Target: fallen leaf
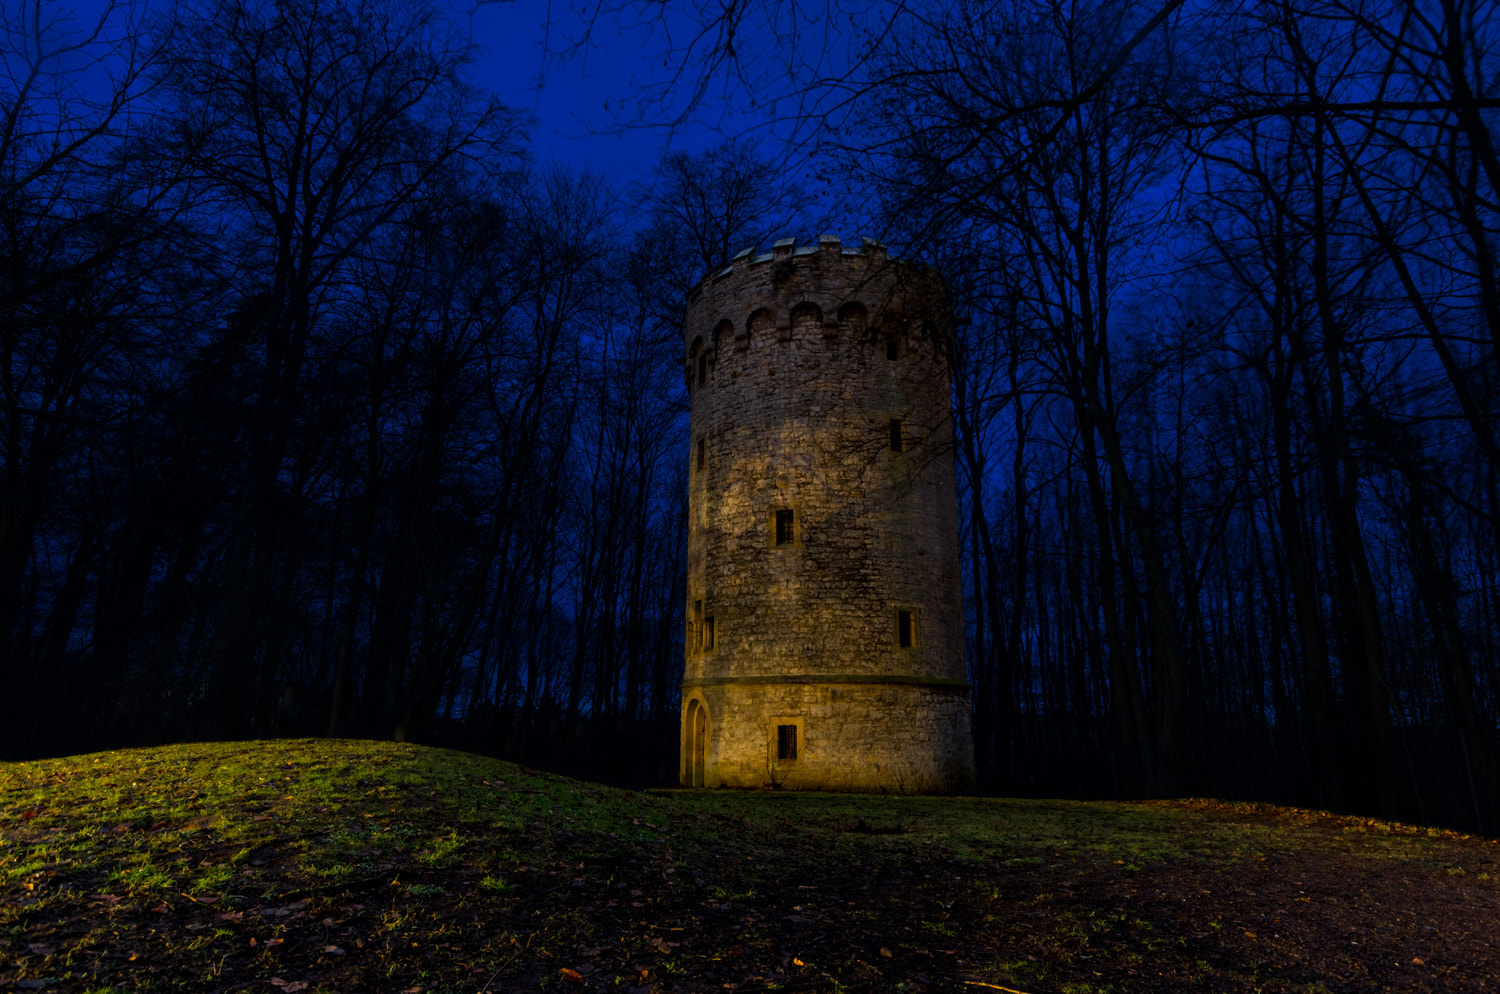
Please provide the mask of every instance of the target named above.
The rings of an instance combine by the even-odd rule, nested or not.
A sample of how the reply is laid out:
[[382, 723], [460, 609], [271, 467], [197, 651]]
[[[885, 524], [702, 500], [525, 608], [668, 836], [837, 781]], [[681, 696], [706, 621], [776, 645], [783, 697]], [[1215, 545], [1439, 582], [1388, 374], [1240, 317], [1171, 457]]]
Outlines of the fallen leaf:
[[889, 948], [883, 947], [878, 951], [880, 955], [885, 958], [892, 958], [893, 954]]
[[152, 913], [159, 914], [169, 914], [170, 908], [164, 903], [150, 909]]
[[583, 977], [579, 972], [571, 968], [563, 967], [560, 971], [562, 979], [566, 982], [576, 984], [583, 984]]
[[323, 953], [331, 955], [340, 956], [345, 955], [345, 950], [335, 945], [328, 945], [322, 948]]
[[57, 951], [57, 947], [52, 945], [41, 943], [33, 943], [27, 945], [27, 950], [34, 954], [44, 956], [49, 956], [53, 954]]
[[803, 961], [799, 958], [794, 957], [792, 962], [795, 966], [802, 967], [806, 965]]
[[273, 947], [284, 943], [285, 940], [281, 938], [275, 938], [267, 940], [266, 945], [268, 947]]
[[1424, 965], [1424, 960], [1419, 957], [1414, 957], [1411, 962], [1414, 965]]

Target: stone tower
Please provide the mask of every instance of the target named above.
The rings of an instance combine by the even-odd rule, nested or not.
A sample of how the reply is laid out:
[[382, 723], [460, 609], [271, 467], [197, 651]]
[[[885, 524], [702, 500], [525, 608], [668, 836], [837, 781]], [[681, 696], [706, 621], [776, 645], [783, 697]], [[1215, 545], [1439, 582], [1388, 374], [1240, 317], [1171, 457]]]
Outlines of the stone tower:
[[827, 235], [811, 246], [783, 238], [767, 255], [743, 252], [692, 290], [686, 313], [686, 371], [691, 398], [686, 659], [683, 692], [681, 781], [685, 784], [915, 793], [964, 790], [974, 783], [970, 703], [963, 662], [963, 630], [951, 432], [951, 381], [942, 345], [951, 317], [942, 281], [932, 269], [887, 258], [884, 247], [867, 239], [856, 250]]

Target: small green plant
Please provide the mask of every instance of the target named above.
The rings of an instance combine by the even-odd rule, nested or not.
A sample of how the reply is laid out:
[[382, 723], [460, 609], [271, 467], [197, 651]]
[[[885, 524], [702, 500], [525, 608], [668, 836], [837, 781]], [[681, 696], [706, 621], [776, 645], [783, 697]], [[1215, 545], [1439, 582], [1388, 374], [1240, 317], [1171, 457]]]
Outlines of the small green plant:
[[173, 877], [163, 869], [149, 864], [119, 871], [110, 878], [114, 882], [118, 882], [133, 891], [148, 891], [172, 888], [175, 882]]
[[427, 866], [435, 868], [451, 865], [458, 860], [456, 855], [467, 843], [455, 832], [443, 837], [436, 839], [429, 844], [426, 850], [417, 854], [417, 860]]
[[220, 865], [207, 868], [194, 882], [192, 887], [195, 892], [212, 892], [222, 890], [228, 887], [234, 876], [233, 870], [227, 866]]
[[517, 888], [511, 883], [503, 878], [492, 875], [484, 875], [478, 885], [481, 890], [497, 894], [505, 894], [514, 892]]

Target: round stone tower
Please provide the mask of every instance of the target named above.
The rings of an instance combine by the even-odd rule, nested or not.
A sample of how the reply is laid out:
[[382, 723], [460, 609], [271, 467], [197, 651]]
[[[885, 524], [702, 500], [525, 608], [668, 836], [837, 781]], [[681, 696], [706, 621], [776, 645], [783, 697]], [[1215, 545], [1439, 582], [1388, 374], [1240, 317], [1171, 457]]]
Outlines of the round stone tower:
[[768, 255], [743, 252], [691, 292], [686, 314], [686, 371], [691, 398], [686, 662], [683, 691], [681, 782], [693, 786], [738, 786], [912, 793], [961, 791], [973, 784], [971, 713], [963, 660], [963, 628], [951, 435], [951, 384], [944, 348], [951, 313], [942, 281], [930, 268], [888, 259], [883, 246], [866, 239], [856, 250], [827, 235], [814, 246], [779, 240]]

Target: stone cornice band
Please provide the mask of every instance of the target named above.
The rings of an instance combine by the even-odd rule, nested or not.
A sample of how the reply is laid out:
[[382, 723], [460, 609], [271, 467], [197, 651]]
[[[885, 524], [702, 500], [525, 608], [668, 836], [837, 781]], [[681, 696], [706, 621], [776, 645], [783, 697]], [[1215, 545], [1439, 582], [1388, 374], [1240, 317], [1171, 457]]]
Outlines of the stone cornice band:
[[965, 680], [933, 676], [898, 674], [776, 674], [687, 678], [681, 684], [682, 689], [728, 685], [813, 684], [832, 684], [855, 685], [862, 684], [903, 685], [950, 689], [967, 693], [971, 687]]

